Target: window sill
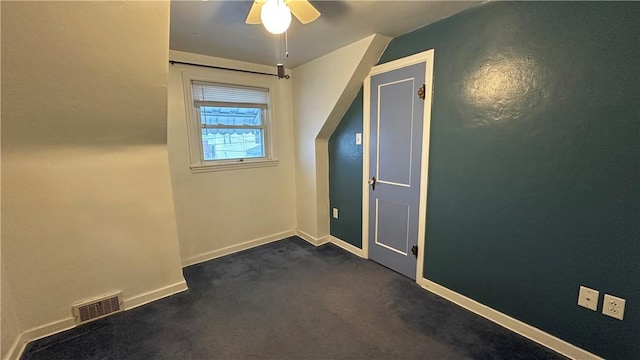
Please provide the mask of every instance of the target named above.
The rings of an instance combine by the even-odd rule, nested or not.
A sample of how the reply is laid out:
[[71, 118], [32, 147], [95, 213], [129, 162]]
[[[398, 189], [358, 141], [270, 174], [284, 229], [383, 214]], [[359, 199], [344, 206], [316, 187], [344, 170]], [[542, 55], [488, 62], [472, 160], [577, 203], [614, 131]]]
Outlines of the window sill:
[[220, 171], [233, 170], [237, 170], [253, 168], [266, 167], [273, 167], [279, 165], [279, 160], [275, 159], [271, 159], [269, 160], [250, 161], [246, 161], [227, 162], [216, 164], [205, 164], [191, 165], [190, 168], [192, 173], [199, 173]]

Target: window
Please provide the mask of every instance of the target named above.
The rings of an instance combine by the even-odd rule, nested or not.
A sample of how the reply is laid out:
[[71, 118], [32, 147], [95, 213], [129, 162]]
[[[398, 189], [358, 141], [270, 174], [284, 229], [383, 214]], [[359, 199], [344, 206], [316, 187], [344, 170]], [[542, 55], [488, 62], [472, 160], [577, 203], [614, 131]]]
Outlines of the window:
[[263, 110], [246, 107], [218, 106], [200, 106], [197, 111], [201, 120], [202, 148], [204, 161], [255, 158], [261, 158], [265, 156], [264, 143], [264, 133]]
[[220, 170], [235, 168], [276, 165], [278, 161], [271, 159], [270, 132], [269, 121], [270, 113], [268, 88], [210, 82], [185, 77], [185, 85], [191, 91], [186, 91], [190, 109], [187, 109], [191, 158], [191, 168], [193, 172]]

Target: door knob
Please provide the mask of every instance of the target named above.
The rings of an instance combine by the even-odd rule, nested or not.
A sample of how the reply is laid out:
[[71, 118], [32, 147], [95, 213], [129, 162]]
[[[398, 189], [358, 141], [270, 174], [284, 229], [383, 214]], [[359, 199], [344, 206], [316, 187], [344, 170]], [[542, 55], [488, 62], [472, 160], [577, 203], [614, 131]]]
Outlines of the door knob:
[[368, 184], [371, 185], [372, 189], [372, 191], [375, 191], [376, 177], [374, 176], [368, 180]]

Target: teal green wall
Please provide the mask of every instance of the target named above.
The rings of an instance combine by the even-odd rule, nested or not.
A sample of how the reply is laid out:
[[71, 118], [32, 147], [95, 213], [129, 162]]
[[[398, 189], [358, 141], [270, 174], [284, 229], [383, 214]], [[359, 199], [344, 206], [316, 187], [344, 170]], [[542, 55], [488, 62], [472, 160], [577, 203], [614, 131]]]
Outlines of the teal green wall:
[[[381, 59], [381, 64], [431, 48], [435, 49], [434, 88], [430, 143], [425, 270], [426, 278], [596, 354], [611, 359], [640, 359], [640, 156], [640, 2], [497, 2], [485, 4], [394, 39]], [[624, 322], [600, 314], [604, 292], [627, 299]], [[597, 313], [575, 305], [580, 284], [601, 291]], [[354, 181], [353, 189], [331, 194], [331, 202], [360, 202], [360, 184]], [[342, 158], [339, 149], [334, 148], [333, 159]], [[344, 117], [347, 123], [363, 120]], [[360, 218], [352, 226], [360, 228]]]
[[328, 144], [329, 154], [329, 177], [330, 207], [339, 209], [339, 219], [330, 218], [330, 234], [359, 248], [362, 246], [362, 145], [356, 145], [355, 140], [356, 133], [362, 133], [363, 126], [362, 122], [363, 116], [363, 92], [362, 87], [331, 137]]

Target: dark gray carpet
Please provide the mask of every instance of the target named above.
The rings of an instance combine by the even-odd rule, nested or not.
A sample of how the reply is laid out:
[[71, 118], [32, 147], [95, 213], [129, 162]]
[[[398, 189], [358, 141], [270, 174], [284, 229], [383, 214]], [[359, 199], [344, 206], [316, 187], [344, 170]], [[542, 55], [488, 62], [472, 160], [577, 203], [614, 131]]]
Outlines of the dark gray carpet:
[[488, 321], [420, 288], [415, 282], [373, 262], [359, 258], [332, 245], [315, 248], [299, 238], [294, 237], [186, 268], [184, 272], [190, 289], [186, 292], [42, 339], [28, 345], [22, 359], [361, 359], [561, 359], [560, 355]]

